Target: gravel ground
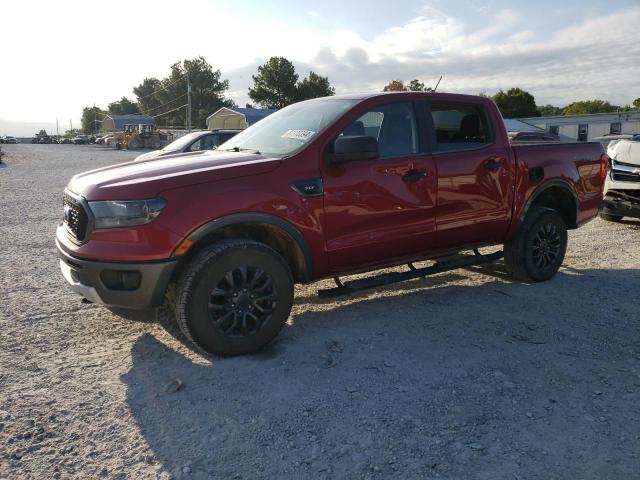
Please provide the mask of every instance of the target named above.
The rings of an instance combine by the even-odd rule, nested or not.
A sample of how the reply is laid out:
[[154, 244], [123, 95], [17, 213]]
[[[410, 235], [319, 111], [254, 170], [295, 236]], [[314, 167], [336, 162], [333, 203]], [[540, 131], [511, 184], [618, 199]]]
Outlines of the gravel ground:
[[640, 221], [614, 224], [596, 220], [571, 234], [565, 265], [553, 280], [538, 285], [513, 282], [496, 267], [454, 271], [335, 301], [317, 299], [316, 290], [330, 282], [299, 287], [289, 324], [274, 343], [259, 354], [231, 359], [204, 359], [184, 344], [169, 320], [157, 321], [123, 319], [103, 307], [84, 304], [66, 287], [59, 272], [53, 239], [55, 227], [61, 216], [61, 191], [72, 173], [133, 158], [133, 154], [87, 146], [3, 145], [5, 166], [0, 167], [0, 478], [149, 478], [284, 479], [288, 478], [607, 479], [640, 479], [640, 318], [637, 299], [640, 291]]

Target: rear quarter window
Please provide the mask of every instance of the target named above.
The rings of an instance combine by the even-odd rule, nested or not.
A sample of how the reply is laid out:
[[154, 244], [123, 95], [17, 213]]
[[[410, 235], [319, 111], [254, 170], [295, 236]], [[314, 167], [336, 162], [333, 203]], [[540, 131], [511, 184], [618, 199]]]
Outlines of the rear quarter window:
[[434, 151], [439, 152], [479, 148], [493, 142], [494, 138], [487, 112], [482, 105], [476, 104], [431, 102], [427, 111], [432, 123], [431, 140]]

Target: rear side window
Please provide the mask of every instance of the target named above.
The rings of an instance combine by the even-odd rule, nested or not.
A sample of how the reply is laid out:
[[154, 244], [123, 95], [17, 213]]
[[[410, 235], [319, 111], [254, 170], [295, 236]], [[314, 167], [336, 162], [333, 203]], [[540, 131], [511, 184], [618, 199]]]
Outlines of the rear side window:
[[340, 134], [346, 136], [359, 136], [364, 135], [373, 137], [377, 140], [381, 158], [394, 157], [418, 153], [419, 149], [416, 120], [412, 102], [399, 102], [382, 105], [374, 108], [364, 114], [344, 129]]
[[492, 132], [489, 125], [487, 114], [481, 105], [473, 104], [432, 102], [430, 106], [430, 113], [433, 124], [434, 132], [432, 138], [435, 151], [445, 151], [478, 148], [493, 141]]

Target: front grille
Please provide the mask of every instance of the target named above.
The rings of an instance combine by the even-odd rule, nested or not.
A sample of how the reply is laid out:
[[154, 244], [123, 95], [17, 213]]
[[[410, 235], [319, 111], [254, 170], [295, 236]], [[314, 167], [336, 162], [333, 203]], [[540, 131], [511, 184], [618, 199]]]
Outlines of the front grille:
[[81, 242], [85, 240], [89, 221], [88, 215], [81, 201], [75, 198], [65, 191], [63, 195], [64, 219], [64, 224], [68, 232], [77, 240]]
[[613, 173], [613, 180], [617, 181], [634, 182], [640, 182], [640, 175], [627, 173], [619, 173], [614, 170]]
[[626, 163], [613, 160], [611, 167], [611, 171], [613, 180], [619, 181], [630, 182], [640, 182], [640, 166], [635, 164]]

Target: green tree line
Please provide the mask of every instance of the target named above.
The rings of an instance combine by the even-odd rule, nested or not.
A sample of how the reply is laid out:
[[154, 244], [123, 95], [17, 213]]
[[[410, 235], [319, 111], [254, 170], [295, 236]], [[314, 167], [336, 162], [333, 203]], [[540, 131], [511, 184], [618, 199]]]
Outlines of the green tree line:
[[559, 107], [551, 105], [537, 106], [533, 95], [519, 88], [511, 88], [506, 92], [499, 90], [496, 94], [491, 97], [498, 107], [505, 118], [522, 118], [543, 116], [576, 115], [617, 112], [640, 111], [640, 98], [635, 99], [631, 105], [626, 105], [622, 106], [614, 105], [607, 101], [600, 99], [577, 101], [563, 107]]
[[[81, 120], [82, 130], [88, 133], [95, 133], [101, 129], [101, 122], [106, 115], [143, 114], [155, 117], [156, 125], [182, 128], [187, 125], [187, 88], [191, 93], [191, 120], [193, 128], [206, 128], [206, 118], [221, 107], [235, 107], [233, 100], [225, 96], [229, 86], [228, 80], [222, 78], [220, 70], [216, 70], [201, 56], [194, 59], [187, 59], [170, 66], [170, 74], [162, 79], [151, 77], [146, 78], [138, 85], [133, 87], [134, 100], [124, 97], [108, 104], [106, 109], [94, 106], [83, 107]], [[290, 61], [283, 57], [272, 57], [264, 64], [258, 67], [258, 73], [252, 77], [253, 85], [249, 90], [249, 97], [258, 105], [264, 108], [282, 108], [295, 102], [318, 97], [334, 95], [335, 91], [328, 79], [312, 71], [305, 78], [301, 79]]]
[[[131, 114], [144, 114], [154, 117], [158, 126], [183, 128], [187, 125], [187, 90], [189, 85], [191, 96], [192, 128], [206, 128], [206, 118], [221, 107], [235, 107], [234, 101], [226, 96], [230, 82], [222, 77], [220, 70], [216, 70], [202, 57], [198, 57], [171, 64], [169, 75], [163, 78], [147, 77], [132, 89], [135, 98], [131, 100], [125, 96], [107, 105], [106, 109], [95, 106], [85, 106], [82, 111], [81, 124], [83, 132], [94, 133], [101, 130], [101, 122], [106, 115]], [[311, 71], [304, 78], [300, 78], [292, 62], [283, 57], [271, 57], [267, 62], [259, 66], [256, 74], [252, 76], [253, 83], [248, 92], [250, 99], [259, 107], [278, 109], [299, 101], [336, 94], [328, 78]], [[491, 97], [505, 118], [522, 118], [539, 116], [572, 115], [640, 110], [640, 97], [633, 101], [632, 105], [618, 106], [601, 99], [578, 101], [563, 107], [548, 105], [538, 106], [533, 95], [518, 87], [500, 91]], [[395, 78], [383, 87], [383, 91], [433, 91], [417, 78], [406, 82]]]

